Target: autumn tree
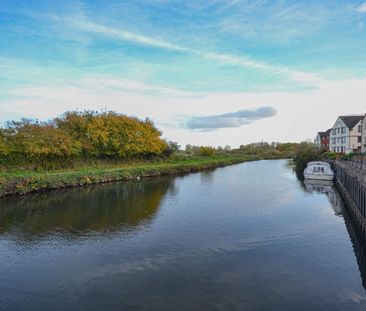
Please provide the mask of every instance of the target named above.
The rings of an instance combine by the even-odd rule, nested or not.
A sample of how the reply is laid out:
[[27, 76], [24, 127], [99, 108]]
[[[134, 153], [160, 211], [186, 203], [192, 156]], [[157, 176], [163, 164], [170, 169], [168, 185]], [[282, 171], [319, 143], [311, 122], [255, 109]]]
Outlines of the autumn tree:
[[76, 155], [80, 152], [80, 145], [64, 133], [51, 122], [40, 122], [28, 119], [24, 119], [20, 121], [13, 121], [7, 124], [7, 129], [2, 133], [6, 133], [6, 137], [10, 144], [12, 149], [11, 151], [14, 153], [22, 154], [29, 158], [50, 157], [56, 157]]
[[161, 132], [157, 130], [152, 121], [148, 119], [142, 121], [137, 118], [125, 116], [111, 111], [100, 113], [89, 111], [84, 112], [70, 112], [66, 113], [60, 118], [56, 119], [56, 125], [74, 139], [80, 142], [83, 154], [89, 156], [99, 156], [106, 157], [110, 156], [117, 157], [130, 157], [144, 155], [161, 155], [168, 147], [167, 143], [161, 139]]

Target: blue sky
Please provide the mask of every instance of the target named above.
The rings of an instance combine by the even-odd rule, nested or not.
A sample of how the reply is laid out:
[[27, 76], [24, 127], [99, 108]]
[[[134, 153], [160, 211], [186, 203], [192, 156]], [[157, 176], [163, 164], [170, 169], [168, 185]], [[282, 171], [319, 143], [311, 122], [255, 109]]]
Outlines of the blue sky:
[[[163, 130], [164, 135], [181, 143], [238, 144], [256, 140], [299, 140], [311, 137], [312, 133], [329, 126], [337, 114], [366, 112], [365, 94], [366, 62], [366, 1], [282, 1], [208, 0], [204, 1], [150, 0], [100, 1], [0, 0], [0, 122], [24, 116], [45, 119], [50, 118], [68, 109], [111, 109], [141, 117], [151, 116]], [[310, 109], [322, 111], [323, 117], [318, 117], [311, 128], [303, 119]], [[249, 119], [251, 115], [263, 108], [269, 108], [276, 112], [262, 118]], [[219, 122], [211, 127], [204, 124], [199, 128], [188, 126], [199, 119], [201, 124], [206, 120], [213, 124], [216, 115]], [[222, 121], [222, 116], [229, 116], [229, 120]]]

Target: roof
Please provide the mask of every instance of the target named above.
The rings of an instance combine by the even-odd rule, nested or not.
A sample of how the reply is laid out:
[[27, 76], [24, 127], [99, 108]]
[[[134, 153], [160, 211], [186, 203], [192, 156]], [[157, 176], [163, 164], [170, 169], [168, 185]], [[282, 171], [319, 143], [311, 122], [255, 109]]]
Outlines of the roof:
[[324, 132], [318, 132], [319, 136], [321, 137], [325, 137], [330, 135], [331, 129], [329, 129]]
[[349, 129], [352, 129], [358, 122], [364, 118], [364, 115], [355, 115], [351, 116], [340, 116], [340, 118]]
[[330, 167], [330, 164], [326, 162], [322, 161], [310, 161], [312, 162], [308, 162], [307, 164], [308, 168], [310, 166], [325, 166]]

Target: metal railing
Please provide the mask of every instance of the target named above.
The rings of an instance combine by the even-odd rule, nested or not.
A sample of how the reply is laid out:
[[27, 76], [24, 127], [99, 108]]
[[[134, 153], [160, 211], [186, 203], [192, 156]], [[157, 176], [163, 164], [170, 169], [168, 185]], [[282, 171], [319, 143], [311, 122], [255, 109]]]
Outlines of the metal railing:
[[342, 166], [336, 163], [333, 167], [335, 171], [336, 175], [337, 182], [341, 183], [352, 199], [355, 204], [356, 204], [358, 209], [364, 218], [366, 218], [366, 185], [360, 181], [357, 177], [350, 174], [349, 169]]

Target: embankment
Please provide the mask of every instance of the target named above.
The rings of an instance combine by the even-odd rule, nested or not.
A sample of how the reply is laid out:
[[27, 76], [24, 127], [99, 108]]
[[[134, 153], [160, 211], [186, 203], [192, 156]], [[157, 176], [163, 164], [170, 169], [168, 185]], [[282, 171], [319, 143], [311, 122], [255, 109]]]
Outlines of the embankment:
[[170, 161], [136, 165], [107, 168], [103, 167], [86, 168], [77, 170], [62, 171], [40, 172], [21, 171], [19, 172], [6, 172], [0, 174], [0, 197], [15, 195], [22, 195], [34, 192], [44, 191], [74, 187], [80, 187], [94, 184], [157, 176], [166, 175], [177, 175], [225, 166], [244, 162], [265, 159], [254, 155], [250, 156], [205, 157], [200, 159], [179, 161]]

